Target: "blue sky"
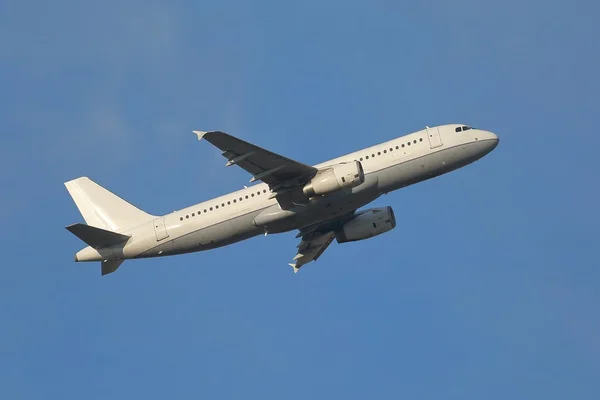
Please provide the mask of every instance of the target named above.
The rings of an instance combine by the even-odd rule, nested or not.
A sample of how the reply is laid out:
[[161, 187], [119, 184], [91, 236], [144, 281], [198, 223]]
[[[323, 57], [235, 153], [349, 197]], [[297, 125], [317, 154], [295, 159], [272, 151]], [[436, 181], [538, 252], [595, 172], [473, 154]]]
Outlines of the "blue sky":
[[[596, 118], [598, 104], [600, 59], [596, 1], [427, 1], [408, 3], [388, 1], [219, 2], [185, 1], [7, 1], [0, 3], [0, 152], [2, 275], [0, 286], [0, 397], [13, 399], [200, 398], [335, 398], [504, 399], [508, 398], [597, 399], [600, 393], [599, 203]], [[82, 220], [62, 183], [85, 174], [150, 213], [165, 213], [242, 187], [250, 177], [243, 171], [225, 167], [219, 151], [194, 137], [192, 129], [221, 129], [309, 165], [435, 124], [466, 123], [494, 131], [502, 138], [499, 148], [479, 162], [455, 172], [382, 197], [373, 206], [392, 205], [399, 223], [394, 231], [368, 241], [332, 246], [320, 259], [294, 275], [287, 265], [295, 253], [294, 233], [259, 237], [223, 249], [171, 258], [126, 262], [117, 273], [102, 278], [97, 264], [75, 264], [71, 257], [83, 245], [63, 227]]]

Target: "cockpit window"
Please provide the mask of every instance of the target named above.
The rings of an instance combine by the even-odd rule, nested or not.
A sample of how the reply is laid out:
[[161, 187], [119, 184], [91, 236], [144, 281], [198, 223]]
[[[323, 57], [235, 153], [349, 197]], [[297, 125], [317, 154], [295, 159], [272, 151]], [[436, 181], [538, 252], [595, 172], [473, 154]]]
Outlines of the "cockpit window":
[[471, 126], [461, 126], [463, 127], [459, 127], [455, 128], [456, 133], [457, 132], [466, 131], [474, 128], [470, 127]]

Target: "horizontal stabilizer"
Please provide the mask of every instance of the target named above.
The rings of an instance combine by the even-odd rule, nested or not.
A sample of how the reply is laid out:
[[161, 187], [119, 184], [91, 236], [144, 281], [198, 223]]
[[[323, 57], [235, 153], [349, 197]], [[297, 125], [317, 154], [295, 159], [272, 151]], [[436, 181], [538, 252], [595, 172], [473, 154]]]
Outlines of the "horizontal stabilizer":
[[[80, 239], [92, 247], [96, 249], [112, 246], [126, 242], [131, 236], [121, 234], [84, 224], [78, 223], [65, 227], [68, 230]], [[104, 264], [103, 269], [104, 271]]]
[[102, 275], [106, 275], [115, 272], [118, 267], [123, 263], [123, 260], [113, 260], [111, 261], [101, 262], [101, 271]]

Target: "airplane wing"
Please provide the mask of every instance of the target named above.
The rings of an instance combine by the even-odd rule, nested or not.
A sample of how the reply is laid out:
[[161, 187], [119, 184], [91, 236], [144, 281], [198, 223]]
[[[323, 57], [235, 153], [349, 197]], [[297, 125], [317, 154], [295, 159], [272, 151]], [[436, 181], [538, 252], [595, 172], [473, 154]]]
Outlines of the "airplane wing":
[[316, 261], [332, 242], [335, 236], [334, 231], [330, 231], [326, 232], [312, 232], [302, 237], [302, 241], [298, 246], [298, 252], [294, 259], [295, 263], [288, 264], [293, 268], [295, 274], [303, 265], [313, 261]]
[[335, 231], [341, 227], [345, 221], [351, 219], [355, 212], [355, 210], [345, 215], [323, 222], [305, 227], [298, 232], [297, 238], [302, 237], [301, 243], [297, 246], [298, 250], [297, 254], [294, 258], [295, 263], [288, 264], [293, 268], [295, 274], [304, 264], [316, 261], [332, 242], [335, 236]]
[[254, 182], [260, 180], [268, 184], [273, 192], [281, 188], [289, 188], [303, 184], [307, 182], [316, 174], [317, 169], [313, 167], [287, 158], [249, 143], [223, 132], [217, 131], [211, 131], [207, 132], [199, 131], [194, 131], [199, 140], [204, 139], [223, 151], [223, 155], [228, 159], [226, 166], [237, 165], [252, 174], [253, 176], [250, 182]]

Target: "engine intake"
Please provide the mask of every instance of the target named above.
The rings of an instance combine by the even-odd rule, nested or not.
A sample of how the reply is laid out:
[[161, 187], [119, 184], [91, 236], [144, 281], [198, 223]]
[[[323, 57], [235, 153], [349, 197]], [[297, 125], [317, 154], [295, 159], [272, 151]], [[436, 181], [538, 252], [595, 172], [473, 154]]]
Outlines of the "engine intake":
[[316, 175], [303, 188], [303, 193], [308, 197], [313, 197], [317, 195], [325, 195], [342, 189], [356, 187], [364, 182], [364, 172], [361, 163], [355, 160], [355, 161], [337, 164], [327, 168], [318, 171]]
[[366, 210], [358, 214], [352, 219], [346, 222], [339, 230], [335, 232], [336, 239], [338, 243], [343, 243], [367, 239], [392, 230], [396, 225], [395, 215], [391, 207], [387, 206], [382, 208], [375, 208]]

